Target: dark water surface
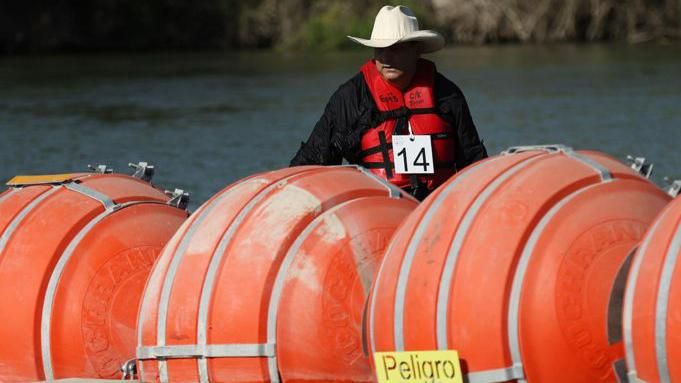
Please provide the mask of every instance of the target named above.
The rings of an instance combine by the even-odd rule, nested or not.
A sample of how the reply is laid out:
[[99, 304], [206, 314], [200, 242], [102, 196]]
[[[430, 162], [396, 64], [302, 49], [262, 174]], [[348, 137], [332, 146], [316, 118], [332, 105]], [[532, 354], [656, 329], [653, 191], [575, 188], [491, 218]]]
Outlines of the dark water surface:
[[[255, 172], [284, 167], [315, 124], [332, 92], [358, 69], [371, 51], [356, 51], [321, 55], [305, 54], [286, 55], [271, 53], [124, 55], [0, 58], [0, 179], [4, 181], [17, 174], [35, 174], [85, 170], [87, 164], [105, 163], [124, 173], [128, 162], [149, 161], [157, 167], [156, 183], [165, 188], [180, 187], [192, 192], [193, 208], [231, 182]], [[655, 163], [658, 182], [664, 176], [681, 178], [681, 45], [518, 46], [453, 48], [429, 56], [443, 73], [456, 82], [466, 94], [474, 119], [490, 153], [496, 153], [509, 146], [549, 143], [564, 143], [580, 149], [598, 149], [623, 159], [627, 154], [643, 155]]]

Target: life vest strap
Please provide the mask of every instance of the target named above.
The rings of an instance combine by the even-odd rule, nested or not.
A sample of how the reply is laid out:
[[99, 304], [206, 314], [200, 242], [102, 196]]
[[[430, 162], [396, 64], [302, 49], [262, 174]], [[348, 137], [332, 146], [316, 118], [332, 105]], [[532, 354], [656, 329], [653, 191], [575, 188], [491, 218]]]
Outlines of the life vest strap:
[[377, 126], [384, 122], [389, 120], [406, 119], [413, 115], [424, 114], [437, 114], [438, 110], [435, 108], [418, 108], [410, 109], [403, 106], [396, 109], [385, 111], [379, 111], [373, 116], [372, 120], [372, 126]]
[[[370, 155], [383, 152], [382, 151], [382, 147], [380, 146], [375, 146], [359, 152], [358, 155], [359, 158], [363, 158]], [[390, 142], [388, 145], [387, 143], [388, 149], [392, 149], [392, 145]]]
[[392, 178], [393, 173], [392, 170], [393, 165], [390, 159], [388, 146], [385, 131], [379, 131], [379, 147], [382, 153], [383, 161], [383, 168], [385, 169], [388, 179]]
[[[379, 145], [378, 145], [359, 152], [357, 156], [359, 158], [363, 158], [370, 155], [383, 152], [383, 148]], [[452, 133], [445, 132], [441, 133], [430, 134], [432, 140], [451, 139], [455, 139]], [[392, 143], [386, 143], [389, 150], [393, 149], [392, 148]]]
[[[357, 164], [367, 169], [384, 169], [386, 165], [382, 162], [360, 162]], [[456, 169], [456, 165], [454, 161], [450, 162], [436, 162], [434, 167], [441, 169], [443, 168], [448, 169]], [[392, 170], [394, 167], [394, 163], [390, 162], [390, 169]]]

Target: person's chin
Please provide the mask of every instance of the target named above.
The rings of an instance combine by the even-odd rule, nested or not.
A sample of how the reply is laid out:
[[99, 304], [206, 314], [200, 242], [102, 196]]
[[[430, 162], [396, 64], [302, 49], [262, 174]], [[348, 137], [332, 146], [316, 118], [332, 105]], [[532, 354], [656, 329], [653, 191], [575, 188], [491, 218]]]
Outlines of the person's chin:
[[385, 70], [384, 74], [384, 78], [385, 78], [388, 80], [393, 81], [397, 80], [402, 76], [402, 72], [397, 70], [392, 70], [388, 69], [390, 70]]

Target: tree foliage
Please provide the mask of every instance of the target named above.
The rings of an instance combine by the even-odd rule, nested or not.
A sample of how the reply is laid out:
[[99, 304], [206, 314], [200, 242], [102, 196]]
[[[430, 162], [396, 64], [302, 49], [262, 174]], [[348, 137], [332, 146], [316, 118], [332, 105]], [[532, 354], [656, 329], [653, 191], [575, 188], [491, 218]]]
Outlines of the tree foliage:
[[[250, 48], [318, 49], [323, 50], [341, 49], [353, 46], [345, 35], [369, 36], [375, 14], [384, 3], [374, 0], [255, 0], [244, 2], [233, 0], [59, 0], [0, 1], [0, 53], [82, 50], [213, 49]], [[408, 0], [401, 2], [413, 8], [424, 27], [439, 30], [451, 41], [468, 43], [620, 40], [634, 42], [658, 39], [681, 39], [681, 0]]]
[[440, 25], [447, 26], [445, 31], [452, 40], [471, 43], [478, 43], [508, 41], [519, 41], [523, 42], [621, 40], [636, 42], [657, 39], [678, 39], [681, 35], [681, 0], [473, 0], [433, 0], [433, 5], [439, 20]]

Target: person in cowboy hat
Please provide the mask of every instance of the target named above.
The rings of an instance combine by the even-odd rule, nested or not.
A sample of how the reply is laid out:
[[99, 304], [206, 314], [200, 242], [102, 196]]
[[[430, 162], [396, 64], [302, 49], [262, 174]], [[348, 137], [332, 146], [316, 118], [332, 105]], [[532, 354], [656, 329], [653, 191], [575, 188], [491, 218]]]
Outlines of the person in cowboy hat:
[[383, 6], [377, 14], [370, 39], [347, 36], [353, 41], [374, 49], [374, 58], [366, 62], [355, 76], [340, 86], [333, 95], [307, 141], [303, 143], [291, 161], [291, 166], [308, 165], [340, 165], [344, 157], [349, 163], [360, 165], [412, 194], [418, 199], [422, 199], [462, 168], [487, 156], [486, 150], [479, 137], [463, 94], [457, 86], [437, 71], [433, 62], [420, 58], [421, 54], [435, 52], [444, 46], [444, 38], [435, 31], [419, 29], [418, 21], [411, 10], [404, 6]]

